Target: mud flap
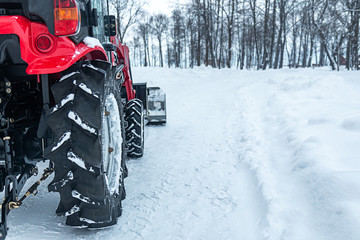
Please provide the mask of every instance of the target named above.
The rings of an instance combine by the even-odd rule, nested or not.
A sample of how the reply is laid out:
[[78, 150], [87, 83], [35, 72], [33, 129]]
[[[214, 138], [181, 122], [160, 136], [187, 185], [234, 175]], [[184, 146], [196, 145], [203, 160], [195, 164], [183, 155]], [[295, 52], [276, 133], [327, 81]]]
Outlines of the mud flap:
[[148, 105], [148, 98], [147, 83], [133, 83], [133, 87], [135, 91], [135, 98], [137, 98], [141, 100], [142, 101], [144, 110], [147, 109]]

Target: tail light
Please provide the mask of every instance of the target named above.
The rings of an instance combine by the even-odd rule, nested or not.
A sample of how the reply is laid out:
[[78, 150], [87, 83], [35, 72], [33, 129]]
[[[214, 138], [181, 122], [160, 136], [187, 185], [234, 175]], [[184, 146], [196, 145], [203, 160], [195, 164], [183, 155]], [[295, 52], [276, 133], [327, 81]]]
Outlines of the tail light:
[[42, 52], [43, 53], [47, 53], [51, 51], [53, 49], [54, 43], [50, 35], [46, 34], [41, 34], [43, 35], [38, 36], [35, 42], [36, 43], [35, 45], [38, 51]]
[[79, 32], [80, 26], [80, 14], [79, 9], [77, 5], [76, 0], [54, 0], [54, 4], [55, 8], [54, 12], [55, 26], [55, 35], [58, 36], [65, 36], [74, 35]]

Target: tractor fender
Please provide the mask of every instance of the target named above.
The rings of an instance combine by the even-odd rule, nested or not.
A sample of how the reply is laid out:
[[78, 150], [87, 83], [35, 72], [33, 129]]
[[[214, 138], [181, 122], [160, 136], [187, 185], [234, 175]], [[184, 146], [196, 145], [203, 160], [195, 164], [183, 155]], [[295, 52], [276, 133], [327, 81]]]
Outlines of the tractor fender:
[[111, 36], [111, 41], [116, 47], [118, 56], [119, 56], [121, 60], [124, 65], [123, 70], [125, 80], [123, 86], [124, 84], [127, 94], [127, 99], [128, 101], [134, 99], [135, 99], [135, 95], [136, 93], [134, 89], [133, 88], [133, 82], [131, 74], [131, 69], [129, 55], [129, 49], [126, 45], [121, 43], [119, 39], [115, 36], [113, 36], [112, 38]]
[[[66, 37], [56, 37], [49, 33], [48, 29], [45, 24], [33, 22], [26, 18], [21, 16], [0, 16], [0, 34], [9, 34], [19, 36], [21, 57], [28, 65], [26, 72], [29, 74], [48, 74], [61, 72], [68, 68], [80, 59], [87, 59], [92, 60], [96, 59], [101, 60], [108, 61], [107, 55], [104, 49], [100, 46], [88, 46], [83, 42], [76, 45], [73, 41]], [[50, 37], [52, 41], [52, 46], [51, 50], [45, 53], [39, 51], [36, 47], [36, 41], [42, 34]]]

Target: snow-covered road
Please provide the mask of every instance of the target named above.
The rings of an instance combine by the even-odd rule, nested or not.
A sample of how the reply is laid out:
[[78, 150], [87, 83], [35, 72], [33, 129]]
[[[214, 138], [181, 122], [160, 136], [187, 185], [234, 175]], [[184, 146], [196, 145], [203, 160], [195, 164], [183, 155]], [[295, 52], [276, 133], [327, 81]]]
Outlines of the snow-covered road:
[[150, 126], [146, 128], [145, 153], [143, 158], [128, 161], [129, 176], [126, 180], [127, 199], [123, 203], [123, 215], [116, 226], [100, 230], [74, 229], [64, 225], [65, 219], [54, 214], [58, 201], [57, 193], [48, 193], [45, 184], [41, 188], [39, 195], [26, 200], [23, 206], [10, 214], [8, 239], [207, 239], [275, 239], [360, 239], [360, 203], [360, 147], [360, 83], [357, 73], [337, 73], [322, 69], [318, 70], [245, 71], [199, 68], [192, 70], [147, 68], [134, 68], [133, 73], [137, 82], [147, 82], [151, 86], [160, 86], [167, 94], [168, 122], [167, 126]]

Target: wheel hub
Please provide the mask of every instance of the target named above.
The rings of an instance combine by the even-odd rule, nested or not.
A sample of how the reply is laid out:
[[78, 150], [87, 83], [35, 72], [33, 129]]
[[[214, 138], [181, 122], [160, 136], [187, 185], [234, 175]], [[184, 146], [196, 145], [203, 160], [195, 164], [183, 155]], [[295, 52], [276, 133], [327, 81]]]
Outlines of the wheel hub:
[[122, 154], [122, 140], [121, 122], [117, 100], [115, 98], [113, 94], [106, 96], [104, 110], [102, 116], [102, 153], [103, 169], [106, 174], [107, 182], [109, 190], [111, 194], [118, 193], [121, 179], [121, 175], [123, 171], [121, 166]]

